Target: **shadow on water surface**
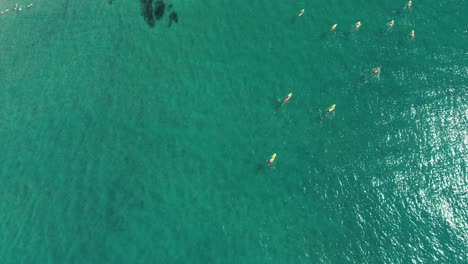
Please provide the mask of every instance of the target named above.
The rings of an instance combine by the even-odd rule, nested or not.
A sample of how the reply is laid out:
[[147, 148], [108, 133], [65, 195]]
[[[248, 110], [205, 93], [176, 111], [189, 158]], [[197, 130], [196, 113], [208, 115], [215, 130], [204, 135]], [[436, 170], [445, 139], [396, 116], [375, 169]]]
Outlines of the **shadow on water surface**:
[[268, 168], [269, 168], [269, 164], [268, 166], [267, 164], [263, 162], [261, 163], [259, 162], [258, 164], [257, 162], [256, 171], [257, 174], [262, 173], [266, 173]]

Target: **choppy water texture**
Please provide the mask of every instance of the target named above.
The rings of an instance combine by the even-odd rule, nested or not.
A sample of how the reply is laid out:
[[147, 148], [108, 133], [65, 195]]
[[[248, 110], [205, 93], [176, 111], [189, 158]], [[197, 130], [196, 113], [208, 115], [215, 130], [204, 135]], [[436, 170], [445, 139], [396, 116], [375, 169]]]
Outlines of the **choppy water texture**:
[[[0, 163], [0, 263], [420, 263], [466, 263], [468, 248], [468, 101], [468, 21], [466, 1], [413, 1], [413, 10], [405, 10], [406, 1], [317, 1], [249, 1], [241, 0], [167, 1], [163, 16], [151, 26], [142, 14], [142, 1], [38, 0], [27, 10], [24, 1], [17, 0], [24, 10], [0, 15]], [[179, 19], [169, 27], [169, 3]], [[273, 167], [264, 165], [273, 152], [279, 154]], [[0, 9], [13, 7], [15, 0], [0, 0]], [[291, 101], [279, 109], [278, 102], [292, 91]], [[372, 68], [383, 65], [380, 78], [371, 77]], [[333, 115], [325, 115], [326, 108], [337, 103]], [[359, 20], [363, 23], [358, 33], [351, 28]], [[385, 24], [394, 18], [395, 27], [388, 31]], [[414, 29], [417, 37], [411, 42], [408, 34]], [[328, 32], [330, 25], [339, 23], [335, 32]], [[296, 16], [301, 8], [306, 10], [302, 17]]]

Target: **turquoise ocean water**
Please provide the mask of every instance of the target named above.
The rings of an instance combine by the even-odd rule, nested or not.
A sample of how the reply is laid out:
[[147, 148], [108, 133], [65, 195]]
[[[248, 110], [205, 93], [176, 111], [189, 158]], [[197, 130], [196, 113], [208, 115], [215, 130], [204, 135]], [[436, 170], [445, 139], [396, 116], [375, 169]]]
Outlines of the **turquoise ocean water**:
[[[14, 0], [0, 0], [0, 10], [11, 9], [0, 17], [0, 263], [420, 263], [467, 263], [468, 247], [468, 3], [464, 0], [443, 1], [415, 0], [411, 11], [405, 10], [406, 1], [323, 0], [295, 1], [166, 0], [166, 12], [160, 20], [141, 15], [151, 1], [95, 0], [31, 0], [34, 5], [27, 10], [27, 1], [17, 0], [23, 10], [14, 12]], [[383, 66], [379, 79], [371, 75], [372, 68]], [[274, 166], [265, 166], [269, 156], [278, 153]], [[179, 21], [169, 26], [170, 12], [176, 12]], [[281, 108], [280, 102], [291, 91], [294, 97]], [[351, 28], [359, 19], [363, 23], [358, 33]], [[325, 112], [331, 104], [336, 104], [335, 112], [329, 116]], [[388, 31], [385, 24], [394, 18], [395, 26]], [[337, 22], [338, 28], [330, 34], [329, 27]], [[413, 28], [417, 37], [413, 40], [408, 37]], [[304, 16], [296, 16], [303, 7]]]

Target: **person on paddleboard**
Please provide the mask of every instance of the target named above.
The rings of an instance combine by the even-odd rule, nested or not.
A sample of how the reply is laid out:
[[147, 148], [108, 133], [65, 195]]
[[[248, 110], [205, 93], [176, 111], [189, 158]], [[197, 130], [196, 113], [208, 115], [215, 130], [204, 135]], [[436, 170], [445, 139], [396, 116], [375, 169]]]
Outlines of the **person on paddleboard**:
[[379, 73], [382, 67], [383, 66], [380, 66], [378, 67], [374, 69], [373, 68], [372, 74], [374, 75]]
[[355, 24], [354, 28], [355, 30], [359, 30], [359, 29], [361, 26], [361, 22], [359, 21]]
[[272, 165], [274, 162], [276, 158], [277, 154], [275, 152], [270, 158], [268, 162], [268, 165]]
[[292, 93], [289, 93], [284, 99], [282, 104], [284, 104], [288, 102], [292, 96]]

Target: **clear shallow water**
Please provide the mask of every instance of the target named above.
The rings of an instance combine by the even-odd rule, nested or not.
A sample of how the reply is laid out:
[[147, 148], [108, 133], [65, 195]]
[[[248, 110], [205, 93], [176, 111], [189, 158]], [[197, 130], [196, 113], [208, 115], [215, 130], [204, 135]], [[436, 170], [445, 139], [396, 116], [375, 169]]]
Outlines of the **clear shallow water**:
[[[467, 211], [468, 91], [466, 0], [443, 3], [436, 1], [414, 2], [412, 12], [404, 11], [405, 2], [325, 1], [272, 2], [268, 1], [172, 1], [173, 9], [179, 14], [179, 23], [168, 27], [167, 15], [152, 28], [142, 19], [140, 1], [62, 1], [36, 1], [30, 10], [1, 15], [0, 106], [1, 185], [0, 190], [0, 262], [5, 263], [425, 263], [464, 263], [467, 258], [468, 215]], [[289, 103], [280, 109], [277, 102], [290, 92], [295, 93]], [[273, 152], [279, 153], [274, 168], [263, 165]], [[374, 67], [383, 66], [379, 80], [369, 75]], [[336, 102], [335, 114], [326, 117], [325, 110]], [[14, 1], [0, 0], [0, 9], [13, 6]], [[357, 33], [351, 26], [360, 19], [363, 25]], [[389, 32], [384, 25], [394, 18], [395, 26]], [[333, 23], [339, 23], [335, 33], [327, 32]], [[415, 28], [416, 38], [411, 42], [407, 36]], [[297, 12], [304, 7], [306, 12], [298, 19]]]

